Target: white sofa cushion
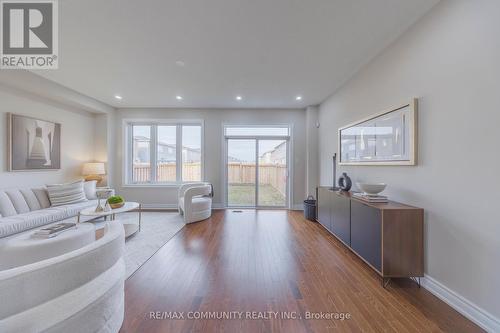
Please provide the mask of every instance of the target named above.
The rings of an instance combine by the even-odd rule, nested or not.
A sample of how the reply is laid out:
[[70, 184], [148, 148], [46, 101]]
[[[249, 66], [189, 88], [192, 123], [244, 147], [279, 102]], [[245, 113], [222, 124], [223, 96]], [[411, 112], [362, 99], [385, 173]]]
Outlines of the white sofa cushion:
[[65, 219], [71, 217], [76, 216], [81, 209], [97, 205], [97, 201], [93, 200], [71, 205], [54, 207], [30, 212], [7, 217], [0, 218], [0, 238], [6, 237], [20, 232]]
[[46, 209], [12, 216], [0, 219], [0, 237], [5, 237], [17, 233], [30, 229], [43, 225], [58, 221], [62, 219], [66, 218], [66, 212], [63, 210], [52, 209]]
[[3, 191], [0, 191], [0, 214], [4, 217], [12, 216], [17, 214], [17, 212], [11, 200], [7, 194]]
[[[80, 248], [89, 244], [96, 240], [96, 229], [94, 223], [80, 223], [78, 227], [64, 232], [56, 237], [45, 239], [32, 239], [33, 231], [24, 232], [5, 238], [5, 241], [0, 240], [0, 271], [14, 268], [52, 258]], [[59, 223], [49, 224], [49, 226]]]
[[20, 191], [22, 194], [26, 202], [29, 207], [30, 211], [33, 211], [42, 209], [42, 207], [35, 194], [33, 190], [29, 189], [21, 189]]
[[55, 184], [47, 185], [47, 188], [51, 205], [52, 207], [71, 204], [87, 201], [84, 190], [83, 180], [81, 180], [76, 182], [63, 184]]
[[10, 199], [14, 206], [17, 213], [18, 214], [26, 213], [30, 211], [30, 209], [24, 197], [19, 190], [15, 189], [17, 190], [11, 190], [5, 191], [5, 192]]
[[115, 333], [120, 331], [124, 317], [124, 275], [125, 267], [123, 259], [119, 259], [114, 266], [87, 283], [58, 297], [30, 309], [0, 320], [0, 325], [6, 332], [15, 333], [35, 332], [54, 333], [86, 333], [90, 332], [99, 333]]
[[124, 267], [123, 257], [124, 241], [124, 230], [120, 224], [107, 224], [102, 238], [80, 249], [46, 260], [8, 270], [0, 271], [0, 300], [9, 300], [9, 302], [0, 302], [0, 327], [7, 332], [118, 332], [123, 318], [123, 297]]

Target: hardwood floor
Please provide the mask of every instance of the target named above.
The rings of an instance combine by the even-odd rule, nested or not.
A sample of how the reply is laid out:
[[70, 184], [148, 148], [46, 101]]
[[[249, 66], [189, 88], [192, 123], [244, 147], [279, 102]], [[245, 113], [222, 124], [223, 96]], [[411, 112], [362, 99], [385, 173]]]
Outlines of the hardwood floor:
[[[246, 210], [241, 213], [219, 210], [207, 221], [188, 225], [163, 247], [133, 275], [125, 283], [125, 318], [121, 332], [354, 332], [481, 332], [481, 329], [424, 289], [409, 280], [396, 280], [383, 290], [379, 277], [372, 270], [318, 224], [304, 219], [301, 212], [280, 210], [274, 211]], [[306, 312], [350, 314], [350, 320], [305, 319]], [[188, 315], [218, 315], [234, 316], [228, 319], [186, 319]], [[265, 316], [270, 318], [246, 319], [247, 315]], [[167, 319], [169, 311], [171, 316], [183, 314], [184, 318]], [[287, 315], [298, 319], [281, 318]], [[243, 319], [237, 319], [240, 311]], [[152, 316], [151, 312], [161, 312]], [[277, 317], [271, 312], [278, 312]]]

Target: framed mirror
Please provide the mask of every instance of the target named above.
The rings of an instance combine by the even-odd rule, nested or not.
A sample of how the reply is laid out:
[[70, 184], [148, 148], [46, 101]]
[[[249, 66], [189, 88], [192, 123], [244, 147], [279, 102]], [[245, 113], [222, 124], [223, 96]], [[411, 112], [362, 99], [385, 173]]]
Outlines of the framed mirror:
[[417, 161], [417, 99], [414, 99], [408, 103], [384, 112], [376, 114], [359, 121], [340, 128], [338, 132], [339, 152], [340, 157], [339, 164], [342, 165], [416, 165]]

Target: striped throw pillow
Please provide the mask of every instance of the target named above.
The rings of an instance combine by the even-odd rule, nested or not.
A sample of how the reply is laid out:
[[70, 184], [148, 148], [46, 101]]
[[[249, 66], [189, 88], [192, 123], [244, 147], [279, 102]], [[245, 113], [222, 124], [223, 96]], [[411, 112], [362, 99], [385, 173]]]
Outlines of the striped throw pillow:
[[47, 185], [47, 189], [49, 197], [50, 202], [52, 207], [71, 204], [88, 201], [85, 195], [84, 188], [84, 184], [83, 180], [75, 182], [64, 184], [59, 184]]

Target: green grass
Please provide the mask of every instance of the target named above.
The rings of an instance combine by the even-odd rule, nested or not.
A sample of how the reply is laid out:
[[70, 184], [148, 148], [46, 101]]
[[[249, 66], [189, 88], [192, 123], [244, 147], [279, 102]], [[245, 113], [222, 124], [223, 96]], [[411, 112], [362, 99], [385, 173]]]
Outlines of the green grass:
[[[255, 206], [255, 187], [252, 185], [231, 185], [230, 183], [228, 194], [228, 204], [231, 206]], [[260, 185], [259, 190], [259, 206], [286, 206], [285, 198], [282, 194], [270, 185]]]

